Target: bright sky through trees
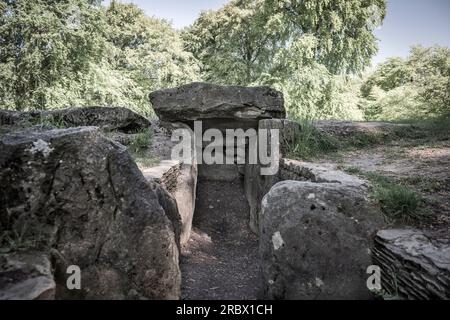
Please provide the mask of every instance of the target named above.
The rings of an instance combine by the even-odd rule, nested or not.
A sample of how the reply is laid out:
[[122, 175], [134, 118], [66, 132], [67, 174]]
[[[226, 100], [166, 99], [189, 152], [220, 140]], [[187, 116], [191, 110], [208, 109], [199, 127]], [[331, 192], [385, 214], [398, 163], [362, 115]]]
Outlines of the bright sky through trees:
[[[388, 0], [388, 7], [387, 14], [382, 27], [374, 33], [380, 39], [379, 48], [379, 52], [373, 59], [374, 64], [384, 61], [387, 57], [398, 56], [405, 57], [408, 55], [410, 47], [415, 44], [421, 44], [425, 46], [439, 45], [450, 46], [450, 0]], [[228, 2], [227, 0], [121, 0], [124, 2], [130, 2], [134, 3], [145, 10], [147, 14], [166, 19], [172, 22], [174, 28], [181, 28], [193, 23], [202, 10], [215, 10], [219, 8], [224, 4]], [[109, 3], [110, 0], [108, 0], [104, 3]]]

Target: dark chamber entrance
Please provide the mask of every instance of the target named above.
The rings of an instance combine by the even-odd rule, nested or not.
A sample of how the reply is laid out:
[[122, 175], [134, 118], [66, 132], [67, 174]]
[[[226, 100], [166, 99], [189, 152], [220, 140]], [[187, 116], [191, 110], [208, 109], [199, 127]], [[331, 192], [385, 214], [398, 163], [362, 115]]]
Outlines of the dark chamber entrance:
[[182, 281], [182, 299], [256, 299], [258, 290], [259, 270], [257, 261], [258, 251], [258, 240], [256, 235], [252, 233], [248, 226], [249, 208], [244, 192], [243, 179], [236, 179], [232, 182], [214, 181], [199, 179], [197, 187], [197, 198], [194, 216], [192, 234], [188, 243], [182, 249], [181, 261]]

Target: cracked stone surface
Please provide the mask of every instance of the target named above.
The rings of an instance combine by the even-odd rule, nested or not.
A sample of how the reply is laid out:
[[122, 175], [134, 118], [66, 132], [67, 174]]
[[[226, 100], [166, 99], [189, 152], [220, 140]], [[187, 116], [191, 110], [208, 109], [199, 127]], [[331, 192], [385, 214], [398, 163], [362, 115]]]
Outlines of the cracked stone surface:
[[[121, 299], [149, 298], [154, 299], [174, 299], [179, 297], [180, 289], [179, 251], [180, 219], [174, 200], [160, 185], [146, 180], [124, 147], [104, 137], [98, 128], [92, 127], [41, 131], [30, 131], [3, 135], [0, 141], [0, 183], [2, 187], [0, 193], [0, 230], [2, 234], [21, 235], [20, 241], [52, 255], [55, 265], [56, 298]], [[81, 268], [82, 290], [69, 291], [66, 287], [66, 267], [74, 264]], [[42, 152], [29, 152], [30, 148], [36, 145], [36, 141], [43, 141], [54, 150], [45, 156]]]
[[260, 219], [259, 263], [262, 271], [262, 298], [269, 299], [369, 299], [373, 296], [366, 286], [367, 275], [365, 269], [372, 264], [370, 253], [373, 235], [383, 224], [381, 213], [364, 196], [364, 192], [348, 186], [336, 183], [322, 183], [295, 181], [283, 181], [274, 185], [262, 200]]
[[163, 121], [175, 122], [179, 121], [186, 122], [197, 120], [218, 119], [222, 122], [231, 119], [244, 121], [249, 120], [275, 118], [285, 118], [284, 100], [282, 93], [267, 87], [258, 87], [224, 86], [197, 82], [174, 88], [155, 91], [150, 94], [150, 100], [157, 115]]

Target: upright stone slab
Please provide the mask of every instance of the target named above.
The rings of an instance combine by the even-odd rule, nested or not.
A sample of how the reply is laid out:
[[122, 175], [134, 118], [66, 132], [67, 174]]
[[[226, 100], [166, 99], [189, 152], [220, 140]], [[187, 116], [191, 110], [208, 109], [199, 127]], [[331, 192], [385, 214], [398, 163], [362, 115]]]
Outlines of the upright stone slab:
[[[278, 172], [272, 175], [261, 175], [261, 164], [246, 164], [244, 170], [245, 170], [244, 179], [244, 187], [246, 196], [250, 209], [250, 215], [249, 224], [252, 231], [257, 234], [259, 233], [259, 215], [261, 207], [261, 200], [274, 184], [280, 181], [280, 173]], [[270, 130], [274, 129], [279, 130], [279, 144], [280, 158], [287, 153], [289, 144], [293, 142], [300, 133], [301, 129], [299, 123], [285, 119], [266, 119], [258, 121], [258, 129], [266, 129], [267, 141], [270, 141]], [[262, 131], [258, 134], [263, 134]]]
[[[153, 129], [155, 132], [152, 137], [151, 153], [158, 156], [161, 161], [153, 167], [143, 169], [143, 173], [146, 179], [155, 181], [161, 184], [174, 198], [177, 204], [178, 210], [181, 220], [181, 228], [180, 243], [183, 245], [189, 240], [192, 226], [192, 222], [195, 206], [198, 171], [198, 167], [194, 160], [195, 142], [195, 138], [192, 131], [186, 124], [180, 123], [164, 123], [164, 129], [161, 123], [155, 123]], [[171, 152], [176, 143], [171, 140], [172, 131], [177, 129], [189, 130], [191, 137], [191, 157], [185, 161], [171, 159]]]

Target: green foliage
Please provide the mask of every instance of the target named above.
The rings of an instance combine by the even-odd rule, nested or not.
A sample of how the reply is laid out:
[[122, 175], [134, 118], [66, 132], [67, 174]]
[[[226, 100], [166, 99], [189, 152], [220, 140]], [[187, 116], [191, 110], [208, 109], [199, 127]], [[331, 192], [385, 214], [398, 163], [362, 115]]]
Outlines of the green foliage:
[[396, 182], [391, 178], [380, 175], [374, 172], [364, 172], [356, 167], [350, 167], [345, 170], [351, 174], [356, 174], [369, 180], [373, 185], [373, 197], [379, 202], [383, 212], [389, 220], [396, 221], [410, 222], [416, 220], [425, 218], [428, 212], [424, 207], [425, 200], [419, 194], [405, 186]]
[[132, 153], [137, 154], [141, 154], [143, 150], [149, 147], [151, 143], [152, 138], [151, 136], [151, 132], [148, 130], [144, 130], [144, 131], [134, 134], [133, 140], [129, 143], [128, 148]]
[[357, 104], [359, 87], [355, 80], [342, 74], [361, 72], [376, 52], [376, 43], [373, 31], [383, 20], [386, 8], [384, 0], [357, 1], [299, 0], [233, 0], [219, 10], [204, 12], [194, 24], [183, 33], [187, 48], [201, 63], [203, 76], [208, 81], [225, 84], [256, 85], [270, 85], [284, 92], [288, 114], [292, 118], [323, 119], [347, 119], [360, 120], [364, 117]]
[[287, 157], [295, 159], [309, 159], [314, 158], [324, 153], [335, 152], [339, 149], [339, 144], [337, 139], [330, 135], [319, 130], [309, 121], [303, 120], [299, 120], [301, 128], [301, 132], [295, 136], [295, 140], [290, 143], [287, 148]]
[[413, 78], [413, 71], [410, 66], [407, 65], [404, 60], [400, 58], [395, 57], [393, 58], [388, 58], [385, 63], [380, 64], [376, 70], [369, 78], [361, 87], [361, 92], [363, 97], [368, 98], [370, 94], [373, 87], [376, 86], [380, 88], [385, 91], [388, 91], [411, 82], [412, 82]]
[[184, 45], [178, 32], [173, 29], [166, 21], [148, 17], [141, 9], [132, 4], [124, 4], [113, 2], [106, 11], [106, 21], [108, 25], [107, 41], [113, 45], [108, 58], [108, 64], [125, 80], [125, 87], [121, 80], [114, 89], [125, 90], [128, 102], [123, 100], [122, 104], [147, 114], [153, 113], [148, 101], [148, 92], [159, 89], [181, 85], [198, 79], [199, 68], [196, 61], [190, 53], [184, 51]]
[[104, 28], [100, 9], [92, 5], [89, 1], [75, 0], [50, 1], [40, 0], [34, 1], [19, 0], [15, 1], [2, 1], [0, 5], [0, 40], [1, 44], [0, 67], [0, 104], [5, 107], [20, 110], [31, 108], [45, 109], [48, 105], [58, 104], [57, 98], [61, 97], [65, 100], [77, 98], [77, 92], [81, 90], [81, 83], [73, 79], [79, 77], [88, 72], [92, 63], [97, 63], [100, 59], [106, 43], [95, 30]]
[[233, 0], [219, 10], [204, 12], [194, 24], [184, 34], [188, 48], [202, 63], [206, 79], [214, 82], [240, 84], [249, 84], [257, 81], [261, 75], [271, 69], [273, 61], [279, 50], [286, 49], [290, 44], [307, 35], [315, 40], [308, 44], [308, 48], [317, 63], [324, 65], [332, 73], [359, 72], [370, 63], [370, 59], [376, 52], [376, 40], [372, 32], [383, 20], [386, 8], [385, 0], [358, 0], [354, 1], [338, 0], [334, 1], [324, 0]]
[[109, 8], [102, 7], [99, 1], [79, 0], [38, 0], [34, 1], [24, 0], [9, 1], [1, 0], [0, 8], [0, 107], [19, 110], [64, 108], [70, 106], [107, 105], [125, 106], [143, 114], [151, 114], [152, 110], [146, 94], [150, 91], [198, 79], [197, 75], [198, 69], [195, 59], [183, 49], [183, 43], [177, 32], [165, 21], [148, 17], [135, 5], [112, 2]]
[[390, 58], [362, 81], [359, 76], [376, 52], [376, 41], [373, 32], [382, 22], [386, 13], [386, 0], [232, 0], [219, 10], [203, 12], [194, 24], [181, 33], [173, 29], [167, 21], [147, 16], [137, 6], [114, 1], [106, 8], [97, 0], [0, 0], [0, 107], [18, 110], [51, 109], [75, 106], [124, 106], [149, 117], [154, 114], [147, 96], [150, 91], [200, 80], [223, 84], [268, 85], [284, 92], [288, 117], [296, 119], [396, 120], [410, 118], [428, 118], [450, 114], [450, 49], [445, 47], [413, 47], [408, 59]]
[[425, 117], [425, 112], [426, 110], [424, 104], [421, 100], [416, 88], [410, 85], [398, 87], [386, 92], [378, 87], [373, 87], [371, 96], [366, 100], [362, 99], [361, 102], [365, 115], [365, 119], [370, 120], [383, 120], [391, 121], [401, 119], [408, 119], [410, 118], [417, 119]]
[[358, 82], [351, 78], [331, 74], [325, 66], [315, 61], [314, 48], [317, 42], [316, 38], [310, 35], [306, 35], [299, 38], [288, 47], [279, 51], [273, 61], [273, 65], [269, 73], [262, 75], [259, 82], [263, 84], [273, 86], [284, 93], [288, 117], [295, 119], [344, 119], [361, 120], [363, 116], [357, 105], [357, 98], [355, 94], [358, 90]]
[[378, 67], [361, 86], [361, 97], [360, 106], [364, 111], [366, 119], [384, 120], [413, 119], [420, 119], [445, 115], [450, 115], [450, 48], [436, 46], [428, 48], [416, 46], [411, 49], [410, 56], [406, 59], [392, 58]]
[[320, 130], [316, 127], [312, 121], [304, 120], [298, 120], [301, 128], [300, 132], [296, 135], [295, 139], [288, 144], [287, 149], [287, 154], [288, 158], [307, 160], [313, 159], [325, 154], [335, 153], [341, 151], [364, 148], [383, 143], [396, 136], [389, 137], [383, 134], [370, 132], [364, 133], [357, 133], [343, 137], [334, 135]]
[[314, 55], [317, 62], [326, 66], [329, 71], [335, 74], [340, 73], [357, 73], [363, 70], [365, 66], [369, 65], [372, 57], [377, 51], [376, 40], [373, 32], [382, 22], [386, 13], [386, 2], [382, 0], [337, 0], [333, 1], [325, 0], [266, 0], [263, 7], [268, 18], [267, 28], [279, 32], [276, 36], [281, 44], [285, 45], [300, 36], [307, 34], [314, 36], [317, 40], [317, 44], [314, 48]]
[[416, 46], [411, 49], [411, 54], [408, 61], [415, 69], [414, 76], [414, 81], [418, 89], [418, 93], [422, 98], [427, 108], [426, 113], [432, 116], [445, 114], [450, 116], [450, 48], [437, 46], [426, 48], [420, 46]]
[[267, 69], [274, 52], [276, 44], [275, 33], [267, 28], [265, 12], [260, 8], [264, 4], [264, 0], [232, 0], [220, 10], [203, 12], [193, 25], [184, 32], [183, 36], [186, 42], [187, 49], [201, 62], [203, 76], [205, 80], [217, 83], [247, 85], [255, 81], [263, 71]]

